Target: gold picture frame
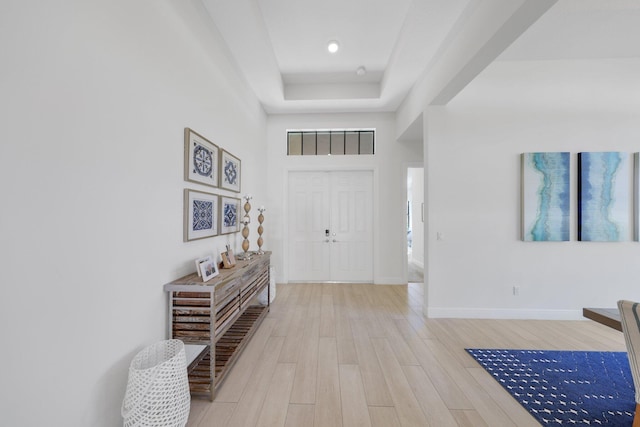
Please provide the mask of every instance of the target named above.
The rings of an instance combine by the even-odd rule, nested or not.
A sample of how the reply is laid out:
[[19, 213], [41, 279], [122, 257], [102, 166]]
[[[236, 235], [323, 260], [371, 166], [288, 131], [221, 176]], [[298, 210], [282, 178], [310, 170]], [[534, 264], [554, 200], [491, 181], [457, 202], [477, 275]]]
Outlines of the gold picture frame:
[[219, 199], [218, 195], [189, 189], [184, 189], [184, 242], [212, 237], [218, 235], [218, 209]]
[[219, 159], [219, 147], [201, 135], [189, 128], [185, 128], [184, 133], [184, 153], [185, 161], [184, 170], [185, 180], [213, 187], [218, 187], [219, 172], [218, 169], [220, 164]]

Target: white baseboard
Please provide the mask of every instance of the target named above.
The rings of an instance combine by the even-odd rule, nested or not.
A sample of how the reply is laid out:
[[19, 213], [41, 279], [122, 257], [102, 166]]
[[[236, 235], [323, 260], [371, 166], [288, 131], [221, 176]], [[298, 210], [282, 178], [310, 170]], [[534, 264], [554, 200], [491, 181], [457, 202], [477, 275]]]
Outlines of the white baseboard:
[[430, 318], [464, 318], [487, 319], [520, 319], [543, 320], [582, 320], [586, 319], [582, 315], [582, 310], [562, 310], [540, 309], [505, 309], [465, 308], [449, 308], [425, 307], [424, 314]]
[[379, 285], [407, 285], [406, 281], [403, 282], [402, 278], [400, 277], [377, 277], [379, 278], [374, 278], [374, 284]]

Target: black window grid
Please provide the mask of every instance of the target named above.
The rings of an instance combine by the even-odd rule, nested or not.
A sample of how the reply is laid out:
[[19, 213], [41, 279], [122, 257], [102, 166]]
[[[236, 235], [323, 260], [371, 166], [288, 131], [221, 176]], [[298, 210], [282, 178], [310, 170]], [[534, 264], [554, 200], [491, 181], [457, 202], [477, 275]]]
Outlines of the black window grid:
[[[375, 154], [375, 130], [342, 130], [338, 131], [333, 130], [329, 131], [287, 131], [287, 155], [371, 155]], [[329, 148], [328, 153], [318, 151], [318, 135], [325, 135], [329, 134]], [[353, 140], [353, 136], [357, 137], [357, 150], [347, 150], [348, 143]], [[299, 143], [299, 149], [291, 150], [292, 141], [292, 137], [296, 138]], [[363, 140], [363, 135], [370, 139], [370, 142]], [[365, 149], [363, 153], [363, 145]]]

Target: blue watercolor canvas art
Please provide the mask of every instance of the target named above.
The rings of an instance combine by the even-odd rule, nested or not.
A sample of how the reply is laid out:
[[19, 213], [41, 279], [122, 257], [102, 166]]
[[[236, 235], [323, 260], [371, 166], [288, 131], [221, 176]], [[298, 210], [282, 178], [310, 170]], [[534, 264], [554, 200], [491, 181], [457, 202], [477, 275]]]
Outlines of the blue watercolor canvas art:
[[630, 176], [628, 154], [620, 152], [585, 152], [578, 155], [579, 180], [578, 187], [578, 241], [623, 241], [628, 239], [629, 221], [629, 190]]
[[523, 178], [523, 241], [568, 241], [570, 237], [570, 156], [568, 152], [540, 152], [522, 154]]

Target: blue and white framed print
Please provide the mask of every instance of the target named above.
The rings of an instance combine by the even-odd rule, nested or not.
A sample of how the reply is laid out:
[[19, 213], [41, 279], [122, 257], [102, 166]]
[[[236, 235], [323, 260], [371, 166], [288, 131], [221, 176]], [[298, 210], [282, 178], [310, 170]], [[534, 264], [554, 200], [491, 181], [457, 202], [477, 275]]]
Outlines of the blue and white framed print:
[[211, 237], [218, 235], [218, 196], [213, 194], [188, 189], [184, 189], [184, 242]]
[[629, 154], [621, 152], [584, 152], [578, 154], [579, 181], [578, 186], [578, 241], [624, 241], [628, 240], [630, 217], [629, 213], [630, 205], [630, 181]]
[[237, 232], [240, 230], [240, 199], [236, 198], [221, 196], [220, 199], [220, 234], [227, 234]]
[[239, 159], [223, 149], [222, 150], [220, 165], [220, 188], [236, 192], [241, 192], [241, 161]]
[[570, 241], [570, 154], [566, 152], [522, 153], [522, 205], [523, 241]]
[[214, 144], [199, 134], [189, 128], [185, 128], [185, 180], [202, 184], [214, 187], [218, 187], [219, 148]]

